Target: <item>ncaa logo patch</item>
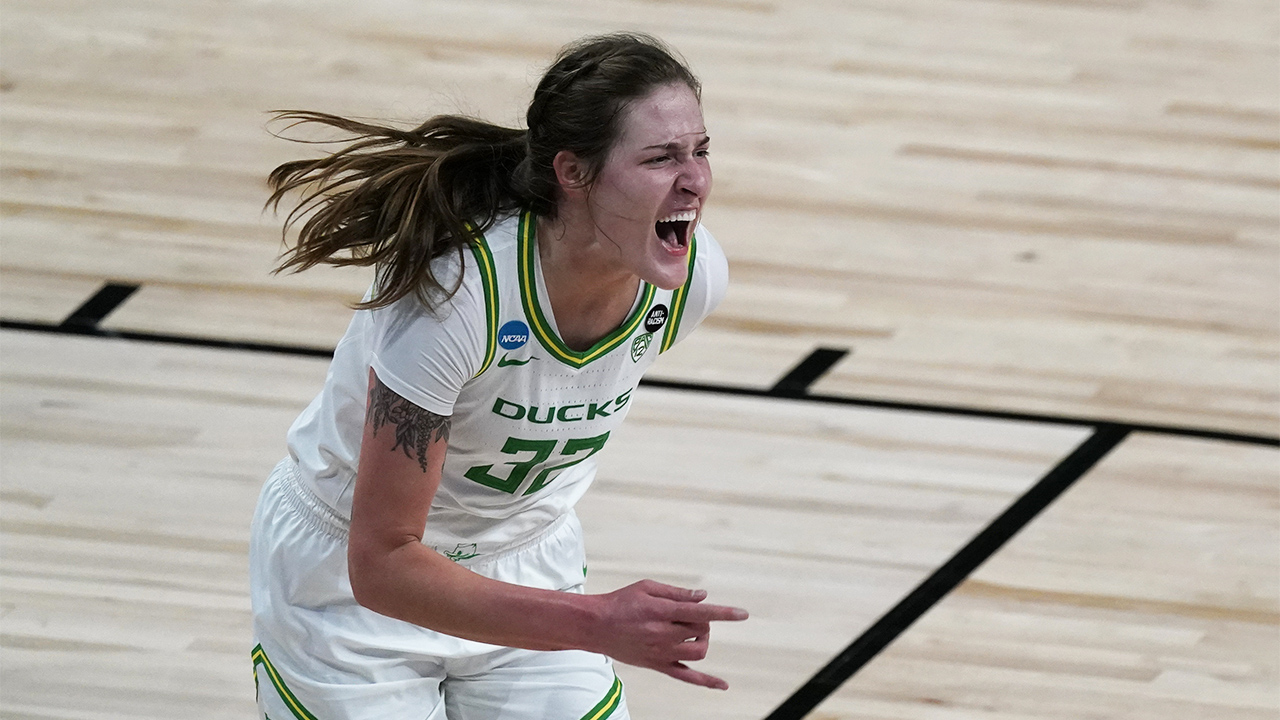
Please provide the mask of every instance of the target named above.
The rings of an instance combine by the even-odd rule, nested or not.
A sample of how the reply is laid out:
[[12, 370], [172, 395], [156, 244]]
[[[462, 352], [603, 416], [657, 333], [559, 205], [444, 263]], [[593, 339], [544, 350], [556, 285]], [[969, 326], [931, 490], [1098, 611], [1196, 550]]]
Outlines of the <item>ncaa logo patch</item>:
[[524, 322], [517, 320], [513, 320], [508, 322], [501, 326], [498, 335], [498, 344], [504, 349], [509, 350], [513, 350], [523, 346], [528, 342], [529, 336], [529, 328]]
[[654, 333], [664, 325], [668, 316], [668, 310], [665, 305], [659, 304], [652, 307], [645, 319], [644, 324], [645, 330], [650, 333]]

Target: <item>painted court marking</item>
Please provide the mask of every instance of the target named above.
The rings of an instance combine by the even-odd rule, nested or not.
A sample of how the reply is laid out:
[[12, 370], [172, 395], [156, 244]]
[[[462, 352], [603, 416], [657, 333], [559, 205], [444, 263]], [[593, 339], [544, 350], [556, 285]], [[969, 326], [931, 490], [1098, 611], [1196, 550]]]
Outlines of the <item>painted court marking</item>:
[[[1095, 428], [1094, 432], [969, 542], [768, 715], [765, 720], [797, 720], [804, 717], [913, 624], [1134, 431], [1280, 447], [1280, 438], [1200, 428], [1104, 421], [1096, 419], [987, 410], [976, 408], [809, 394], [808, 388], [850, 352], [846, 349], [817, 348], [767, 390], [722, 385], [643, 379], [640, 385], [683, 391], [761, 397], [804, 402], [813, 402]], [[136, 284], [108, 283], [59, 324], [0, 320], [0, 329], [59, 334], [68, 334], [253, 352], [263, 352], [310, 357], [332, 357], [332, 349], [259, 343], [104, 329], [99, 324], [139, 288]]]

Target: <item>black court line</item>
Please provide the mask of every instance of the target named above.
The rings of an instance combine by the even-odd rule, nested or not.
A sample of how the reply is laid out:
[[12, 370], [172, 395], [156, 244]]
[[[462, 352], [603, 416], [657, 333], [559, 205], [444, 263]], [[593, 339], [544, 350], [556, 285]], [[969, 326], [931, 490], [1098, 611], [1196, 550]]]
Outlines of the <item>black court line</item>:
[[960, 583], [1130, 434], [1130, 427], [1108, 424], [1099, 426], [1095, 432], [952, 557], [767, 716], [765, 720], [797, 720], [804, 717]]
[[[781, 399], [1021, 421], [1095, 427], [1095, 432], [982, 531], [772, 712], [765, 720], [799, 720], [810, 712], [952, 590], [1132, 432], [1139, 431], [1278, 446], [1280, 438], [1224, 432], [1218, 430], [1109, 422], [1094, 419], [1006, 412], [959, 407], [808, 394], [808, 387], [848, 353], [842, 349], [818, 348], [768, 390], [660, 380], [642, 380], [641, 385], [678, 390]], [[160, 343], [316, 357], [332, 357], [332, 349], [230, 341], [139, 332], [105, 330], [97, 326], [101, 319], [137, 288], [109, 284], [61, 325], [0, 320], [0, 328], [61, 334], [79, 334]]]
[[1280, 436], [1270, 436], [1202, 428], [1131, 422], [1112, 419], [1005, 411], [941, 404], [918, 403], [820, 394], [782, 394], [769, 390], [734, 386], [645, 378], [640, 385], [669, 389], [752, 397], [793, 399], [809, 402], [972, 417], [1033, 423], [1090, 427], [1110, 424], [1125, 427], [1132, 431], [1280, 447]]
[[849, 353], [846, 349], [817, 348], [776, 383], [769, 392], [772, 395], [792, 397], [799, 397], [807, 395], [809, 386]]
[[[746, 387], [644, 378], [640, 384], [648, 387], [737, 396], [795, 400], [820, 403], [1048, 424], [1090, 427], [1110, 424], [1124, 427], [1132, 431], [1280, 447], [1280, 437], [1249, 434], [1214, 429], [1137, 423], [1101, 418], [1077, 417], [1004, 411], [938, 404], [917, 403], [795, 392], [786, 388], [782, 391]], [[104, 329], [96, 326], [71, 326], [0, 319], [0, 329], [45, 333], [83, 335], [156, 343], [323, 358], [332, 357], [332, 348], [225, 340], [147, 332]], [[816, 353], [840, 352], [820, 348]], [[807, 359], [798, 365], [797, 369], [806, 365]], [[816, 362], [808, 365], [812, 368], [820, 364]]]
[[121, 339], [151, 343], [187, 346], [322, 358], [332, 358], [333, 349], [204, 338], [198, 337], [100, 328], [95, 326], [57, 325], [35, 322], [0, 320], [0, 329], [56, 334], [84, 335], [112, 339]]
[[96, 328], [103, 319], [114, 310], [140, 287], [135, 284], [127, 284], [107, 283], [95, 294], [74, 311], [62, 322], [62, 326], [68, 328]]

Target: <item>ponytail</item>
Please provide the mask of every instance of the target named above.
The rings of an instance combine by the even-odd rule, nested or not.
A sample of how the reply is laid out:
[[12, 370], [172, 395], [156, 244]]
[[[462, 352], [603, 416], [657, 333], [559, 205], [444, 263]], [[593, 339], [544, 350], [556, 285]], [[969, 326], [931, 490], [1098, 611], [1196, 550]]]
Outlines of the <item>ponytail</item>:
[[432, 272], [432, 261], [450, 251], [460, 253], [501, 216], [521, 206], [520, 194], [512, 185], [513, 172], [525, 157], [525, 131], [510, 129], [459, 116], [438, 116], [409, 131], [316, 112], [288, 111], [275, 114], [277, 120], [293, 121], [289, 127], [312, 123], [337, 128], [353, 136], [345, 147], [323, 158], [286, 162], [272, 171], [267, 181], [272, 191], [266, 206], [276, 208], [286, 195], [299, 189], [304, 195], [285, 220], [285, 232], [305, 215], [296, 243], [286, 250], [276, 271], [299, 272], [323, 263], [338, 266], [377, 266], [378, 276], [371, 298], [354, 306], [361, 309], [385, 307], [412, 293], [428, 308], [457, 292], [457, 283], [446, 289]]
[[301, 271], [319, 264], [377, 266], [377, 277], [371, 298], [354, 306], [365, 310], [389, 305], [412, 293], [429, 309], [456, 292], [459, 284], [445, 289], [432, 272], [432, 261], [450, 251], [460, 254], [501, 216], [523, 209], [554, 220], [561, 195], [553, 164], [558, 151], [568, 150], [586, 164], [585, 184], [593, 184], [621, 131], [622, 118], [631, 102], [664, 85], [682, 84], [698, 95], [701, 85], [686, 65], [656, 38], [639, 33], [619, 33], [583, 39], [564, 48], [538, 84], [527, 113], [528, 131], [504, 128], [466, 117], [438, 115], [413, 130], [401, 130], [316, 112], [288, 111], [275, 113], [278, 120], [327, 126], [351, 134], [347, 146], [323, 158], [285, 163], [270, 173], [268, 207], [278, 207], [284, 196], [298, 189], [304, 196], [286, 219], [284, 231], [306, 215], [295, 246], [287, 248], [276, 271]]

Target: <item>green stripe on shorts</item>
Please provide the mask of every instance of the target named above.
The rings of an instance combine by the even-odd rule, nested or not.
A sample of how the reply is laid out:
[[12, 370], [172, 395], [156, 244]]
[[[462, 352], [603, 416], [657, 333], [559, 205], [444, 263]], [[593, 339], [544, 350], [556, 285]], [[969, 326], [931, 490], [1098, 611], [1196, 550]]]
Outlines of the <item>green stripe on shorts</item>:
[[614, 711], [620, 705], [622, 697], [622, 683], [615, 673], [615, 679], [613, 684], [602, 700], [598, 704], [585, 714], [581, 720], [602, 720], [610, 716]]
[[255, 684], [258, 685], [258, 664], [262, 665], [266, 671], [268, 677], [283, 701], [297, 720], [317, 720], [298, 700], [287, 687], [265, 653], [260, 643], [253, 650], [251, 654]]

